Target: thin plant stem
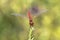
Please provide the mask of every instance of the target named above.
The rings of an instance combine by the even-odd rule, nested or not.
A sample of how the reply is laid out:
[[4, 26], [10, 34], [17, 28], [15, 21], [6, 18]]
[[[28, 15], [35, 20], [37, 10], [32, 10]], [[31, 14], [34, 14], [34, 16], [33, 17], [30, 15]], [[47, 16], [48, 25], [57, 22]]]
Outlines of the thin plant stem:
[[29, 32], [29, 36], [28, 40], [34, 40], [34, 38], [33, 34], [34, 28], [32, 27], [31, 26]]

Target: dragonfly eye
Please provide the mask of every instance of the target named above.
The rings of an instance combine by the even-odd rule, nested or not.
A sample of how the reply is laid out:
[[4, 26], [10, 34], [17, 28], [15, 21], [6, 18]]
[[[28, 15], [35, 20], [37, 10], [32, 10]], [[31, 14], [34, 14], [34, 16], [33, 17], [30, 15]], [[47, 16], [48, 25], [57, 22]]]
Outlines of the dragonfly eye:
[[34, 7], [31, 7], [31, 13], [33, 14], [37, 14], [39, 11], [38, 7], [34, 6], [36, 7], [32, 6]]
[[32, 10], [35, 14], [36, 13], [38, 12], [38, 8], [33, 7]]

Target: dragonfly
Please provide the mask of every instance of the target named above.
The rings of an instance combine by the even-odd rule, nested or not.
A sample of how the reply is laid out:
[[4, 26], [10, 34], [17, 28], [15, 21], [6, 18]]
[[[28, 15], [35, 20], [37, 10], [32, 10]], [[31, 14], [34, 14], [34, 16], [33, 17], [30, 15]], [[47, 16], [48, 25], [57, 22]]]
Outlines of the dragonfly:
[[33, 19], [34, 15], [35, 17], [40, 15], [41, 14], [48, 11], [46, 10], [48, 9], [42, 9], [41, 7], [41, 10], [38, 6], [34, 5], [32, 6], [28, 9], [28, 10], [26, 15], [22, 14], [19, 14], [15, 13], [17, 14], [13, 14], [11, 15], [17, 16], [24, 17], [22, 18], [28, 17], [29, 21], [30, 28], [31, 27], [35, 26], [34, 25]]
[[27, 14], [28, 14], [28, 15], [30, 27], [33, 27], [34, 25], [33, 19], [31, 14], [29, 10]]

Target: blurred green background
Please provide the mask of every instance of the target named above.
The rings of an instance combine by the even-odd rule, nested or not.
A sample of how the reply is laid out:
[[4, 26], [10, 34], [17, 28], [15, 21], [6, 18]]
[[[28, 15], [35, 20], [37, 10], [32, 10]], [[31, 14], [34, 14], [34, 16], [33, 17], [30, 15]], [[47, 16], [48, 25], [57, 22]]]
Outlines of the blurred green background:
[[48, 12], [46, 12], [32, 19], [34, 19], [34, 24], [35, 22], [34, 26], [35, 28], [34, 35], [35, 39], [33, 40], [60, 40], [60, 0], [0, 0], [0, 40], [28, 40], [28, 36], [29, 28], [28, 18], [27, 17], [25, 18], [17, 16], [18, 17], [10, 15], [13, 13], [22, 13], [20, 14], [24, 13], [28, 13], [26, 11], [26, 9], [28, 9], [32, 3], [38, 3], [39, 6], [43, 8], [47, 8], [48, 10]]

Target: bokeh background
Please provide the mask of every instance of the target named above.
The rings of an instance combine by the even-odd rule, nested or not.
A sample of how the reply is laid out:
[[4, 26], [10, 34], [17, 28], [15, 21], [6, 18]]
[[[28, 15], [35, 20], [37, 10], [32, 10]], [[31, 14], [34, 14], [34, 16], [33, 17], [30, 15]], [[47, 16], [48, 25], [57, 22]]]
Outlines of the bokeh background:
[[15, 13], [23, 14], [22, 13], [24, 14], [27, 13], [26, 9], [28, 9], [31, 5], [33, 3], [37, 3], [40, 7], [45, 8], [49, 9], [48, 10], [47, 12], [43, 13], [40, 15], [34, 18], [33, 16], [34, 22], [35, 24], [34, 25], [35, 29], [34, 34], [35, 39], [33, 40], [60, 40], [60, 0], [0, 0], [0, 40], [28, 40], [28, 36], [29, 30], [30, 26], [29, 28], [28, 18], [26, 16], [25, 18], [18, 16], [13, 16], [10, 14]]

